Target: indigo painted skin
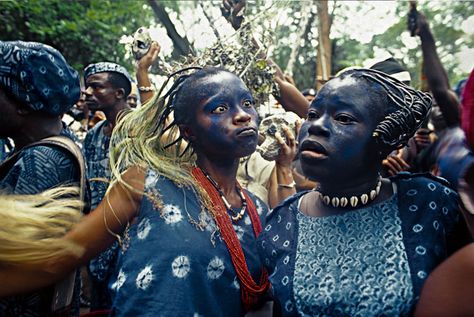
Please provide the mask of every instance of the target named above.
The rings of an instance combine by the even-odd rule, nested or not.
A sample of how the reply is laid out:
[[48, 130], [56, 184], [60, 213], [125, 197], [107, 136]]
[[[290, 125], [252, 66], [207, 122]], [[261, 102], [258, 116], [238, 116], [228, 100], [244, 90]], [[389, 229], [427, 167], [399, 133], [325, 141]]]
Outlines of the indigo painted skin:
[[254, 106], [252, 95], [242, 81], [236, 76], [227, 72], [222, 72], [201, 79], [196, 92], [197, 99], [195, 111], [195, 119], [190, 124], [191, 133], [188, 137], [193, 143], [195, 150], [217, 161], [222, 160], [232, 160], [252, 154], [256, 149], [258, 137], [257, 113]]
[[347, 77], [343, 79], [337, 78], [330, 81], [323, 87], [311, 104], [307, 119], [302, 126], [299, 137], [301, 165], [305, 175], [311, 179], [318, 181], [321, 185], [328, 184], [335, 184], [349, 180], [353, 181], [360, 178], [362, 184], [368, 179], [373, 179], [373, 175], [377, 175], [377, 171], [382, 159], [379, 154], [375, 140], [372, 136], [373, 131], [384, 116], [386, 110], [380, 98], [375, 95], [370, 96], [367, 92], [368, 85], [365, 81], [351, 77]]

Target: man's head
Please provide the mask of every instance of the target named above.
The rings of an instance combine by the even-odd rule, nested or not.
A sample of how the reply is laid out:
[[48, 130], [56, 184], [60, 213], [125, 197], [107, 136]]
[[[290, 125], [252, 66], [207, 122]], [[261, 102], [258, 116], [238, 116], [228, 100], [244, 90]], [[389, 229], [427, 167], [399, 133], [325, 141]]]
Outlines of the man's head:
[[310, 102], [314, 99], [317, 93], [315, 89], [311, 88], [309, 88], [302, 91], [303, 96]]
[[85, 68], [84, 73], [86, 103], [91, 110], [101, 110], [106, 109], [120, 103], [125, 102], [131, 91], [131, 77], [125, 68], [115, 63], [101, 62], [102, 63], [91, 64]]
[[383, 72], [397, 79], [405, 84], [409, 86], [411, 83], [411, 78], [410, 74], [405, 67], [392, 57], [390, 57], [383, 60], [375, 62], [372, 66], [365, 66], [368, 68]]
[[16, 41], [12, 42], [0, 41], [0, 105], [3, 114], [0, 120], [1, 136], [10, 136], [31, 117], [40, 122], [42, 117], [56, 119], [70, 109], [79, 98], [80, 94], [80, 83], [78, 74], [66, 61], [56, 49], [41, 43]]

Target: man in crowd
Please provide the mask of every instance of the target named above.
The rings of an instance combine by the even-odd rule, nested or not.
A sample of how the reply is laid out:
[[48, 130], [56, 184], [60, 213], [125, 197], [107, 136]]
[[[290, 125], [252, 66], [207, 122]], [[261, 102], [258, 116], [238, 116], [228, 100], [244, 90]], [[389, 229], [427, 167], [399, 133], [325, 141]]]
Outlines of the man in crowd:
[[[0, 191], [9, 194], [36, 194], [61, 185], [80, 185], [82, 153], [72, 140], [72, 134], [61, 121], [61, 117], [79, 98], [80, 93], [79, 76], [56, 49], [40, 43], [16, 41], [12, 42], [0, 42], [0, 104], [2, 111], [0, 118], [0, 139], [10, 138], [14, 144], [14, 149], [9, 153], [7, 158], [0, 166]], [[53, 290], [52, 287], [26, 295], [16, 296], [0, 300], [0, 316], [45, 316], [51, 314]], [[55, 137], [56, 143], [51, 143], [51, 137]], [[78, 300], [78, 287], [77, 292], [74, 298]], [[78, 310], [70, 315], [78, 315]]]
[[[91, 209], [96, 208], [104, 196], [107, 189], [111, 174], [109, 163], [109, 151], [110, 137], [119, 114], [130, 109], [127, 103], [127, 98], [131, 91], [132, 80], [125, 68], [117, 64], [104, 62], [88, 65], [84, 70], [85, 92], [85, 103], [91, 111], [102, 111], [107, 119], [96, 124], [87, 134], [84, 141], [83, 147], [88, 169], [87, 174], [89, 180], [91, 193]], [[110, 307], [110, 299], [107, 294], [107, 286], [108, 276], [112, 271], [110, 264], [114, 262], [116, 244], [91, 262], [89, 268], [92, 280], [91, 311], [103, 309]]]

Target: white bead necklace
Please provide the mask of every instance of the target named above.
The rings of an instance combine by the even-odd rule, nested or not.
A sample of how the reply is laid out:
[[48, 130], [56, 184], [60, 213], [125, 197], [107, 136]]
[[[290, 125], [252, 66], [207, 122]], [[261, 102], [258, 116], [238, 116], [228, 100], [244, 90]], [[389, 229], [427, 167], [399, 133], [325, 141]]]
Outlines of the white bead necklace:
[[332, 197], [328, 195], [325, 195], [316, 188], [314, 190], [318, 195], [319, 199], [325, 204], [329, 206], [338, 207], [351, 207], [356, 208], [359, 204], [366, 205], [370, 201], [372, 201], [379, 195], [381, 187], [382, 181], [382, 177], [379, 175], [377, 184], [374, 189], [370, 190], [369, 193], [363, 194], [359, 196], [354, 195], [350, 197], [348, 196], [336, 197], [337, 196]]

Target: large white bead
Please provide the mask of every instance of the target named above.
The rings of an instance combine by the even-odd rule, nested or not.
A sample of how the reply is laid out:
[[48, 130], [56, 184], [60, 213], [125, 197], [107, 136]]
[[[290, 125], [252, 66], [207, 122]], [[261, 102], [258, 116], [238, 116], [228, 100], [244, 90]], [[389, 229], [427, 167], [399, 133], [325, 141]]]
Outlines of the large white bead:
[[330, 197], [328, 196], [324, 196], [323, 200], [326, 205], [329, 205], [330, 203]]
[[352, 196], [350, 199], [350, 203], [352, 207], [356, 207], [358, 203], [358, 198], [356, 196]]
[[362, 204], [365, 204], [363, 205], [367, 204], [368, 200], [368, 196], [367, 194], [363, 194], [362, 196], [361, 194], [361, 200]]
[[340, 200], [340, 206], [343, 207], [347, 206], [348, 202], [348, 199], [346, 197], [342, 197]]
[[373, 200], [374, 200], [377, 195], [377, 194], [376, 190], [372, 190], [370, 193], [370, 199]]
[[339, 198], [335, 197], [333, 199], [332, 197], [331, 203], [333, 207], [338, 207], [340, 202]]

